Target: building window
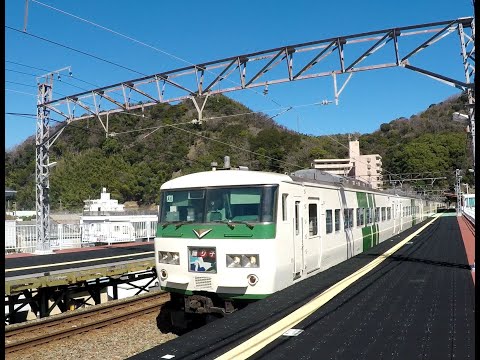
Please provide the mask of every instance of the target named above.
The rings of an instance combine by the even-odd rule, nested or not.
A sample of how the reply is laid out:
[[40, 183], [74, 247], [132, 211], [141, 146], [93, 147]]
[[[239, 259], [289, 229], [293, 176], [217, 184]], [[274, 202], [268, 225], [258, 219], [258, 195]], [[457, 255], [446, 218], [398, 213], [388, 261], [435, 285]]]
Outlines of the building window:
[[327, 234], [332, 232], [332, 210], [326, 210], [326, 232]]
[[318, 230], [317, 211], [317, 204], [309, 204], [309, 236], [313, 236], [318, 234]]
[[335, 231], [339, 231], [340, 229], [340, 209], [335, 209]]

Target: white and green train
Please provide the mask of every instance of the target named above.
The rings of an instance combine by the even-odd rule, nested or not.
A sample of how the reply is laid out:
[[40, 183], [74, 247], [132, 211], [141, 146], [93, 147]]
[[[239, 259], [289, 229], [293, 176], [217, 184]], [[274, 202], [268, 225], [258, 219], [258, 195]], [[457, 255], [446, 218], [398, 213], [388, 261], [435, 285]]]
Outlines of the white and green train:
[[158, 226], [155, 242], [156, 268], [161, 289], [172, 293], [168, 308], [174, 326], [183, 326], [196, 315], [213, 314], [222, 315], [233, 312], [251, 301], [261, 299], [350, 258], [407, 229], [435, 213], [442, 204], [417, 198], [394, 195], [355, 184], [349, 180], [312, 169], [298, 171], [290, 175], [234, 169], [195, 173], [170, 180], [162, 185]]

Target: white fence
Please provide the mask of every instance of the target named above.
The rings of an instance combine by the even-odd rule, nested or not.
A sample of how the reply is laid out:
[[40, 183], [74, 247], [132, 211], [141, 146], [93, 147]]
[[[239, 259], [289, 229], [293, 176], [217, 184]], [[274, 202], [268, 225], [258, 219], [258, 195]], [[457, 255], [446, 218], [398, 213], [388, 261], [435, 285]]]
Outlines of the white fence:
[[475, 207], [464, 207], [462, 211], [463, 215], [475, 226]]
[[[156, 231], [157, 221], [143, 221], [133, 222], [130, 223], [128, 236], [125, 235], [122, 227], [120, 232], [118, 232], [114, 223], [106, 223], [100, 228], [101, 234], [92, 239], [92, 233], [89, 227], [92, 224], [60, 224], [52, 223], [50, 227], [50, 246], [52, 250], [59, 250], [71, 248], [78, 248], [86, 246], [93, 246], [99, 243], [113, 243], [145, 240], [149, 241], [154, 239]], [[5, 222], [5, 253], [31, 253], [35, 252], [37, 244], [37, 234], [36, 225], [31, 225], [24, 224], [10, 220]], [[107, 224], [111, 226], [106, 227]]]

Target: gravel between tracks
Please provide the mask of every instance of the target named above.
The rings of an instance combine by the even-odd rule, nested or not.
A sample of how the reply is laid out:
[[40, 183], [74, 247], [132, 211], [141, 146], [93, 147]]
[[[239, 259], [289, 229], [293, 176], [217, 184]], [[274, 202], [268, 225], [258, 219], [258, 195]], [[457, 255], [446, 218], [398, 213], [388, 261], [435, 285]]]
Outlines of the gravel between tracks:
[[122, 360], [178, 337], [174, 333], [163, 334], [159, 331], [156, 325], [156, 318], [158, 311], [148, 314], [100, 329], [94, 330], [55, 342], [36, 346], [32, 349], [18, 351], [11, 354], [6, 355], [6, 360], [76, 360], [80, 359], [97, 360]]

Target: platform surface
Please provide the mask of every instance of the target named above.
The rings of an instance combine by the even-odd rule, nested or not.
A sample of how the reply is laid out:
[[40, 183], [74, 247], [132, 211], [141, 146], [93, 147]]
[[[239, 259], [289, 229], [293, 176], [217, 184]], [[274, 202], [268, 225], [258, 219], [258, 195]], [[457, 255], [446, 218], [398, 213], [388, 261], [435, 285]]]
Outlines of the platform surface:
[[[353, 258], [230, 315], [145, 352], [129, 358], [137, 360], [158, 359], [319, 359], [463, 359], [475, 359], [475, 288], [469, 261], [457, 217], [444, 214], [428, 225], [421, 232], [415, 233], [430, 222], [431, 218]], [[360, 278], [344, 288], [338, 283], [373, 262], [380, 262]], [[282, 323], [291, 318], [301, 319], [297, 313], [308, 314], [290, 328], [301, 332], [296, 336], [286, 336]], [[332, 291], [338, 291], [337, 295], [318, 307], [319, 300]], [[388, 250], [397, 245], [401, 247], [389, 256], [385, 255]]]

